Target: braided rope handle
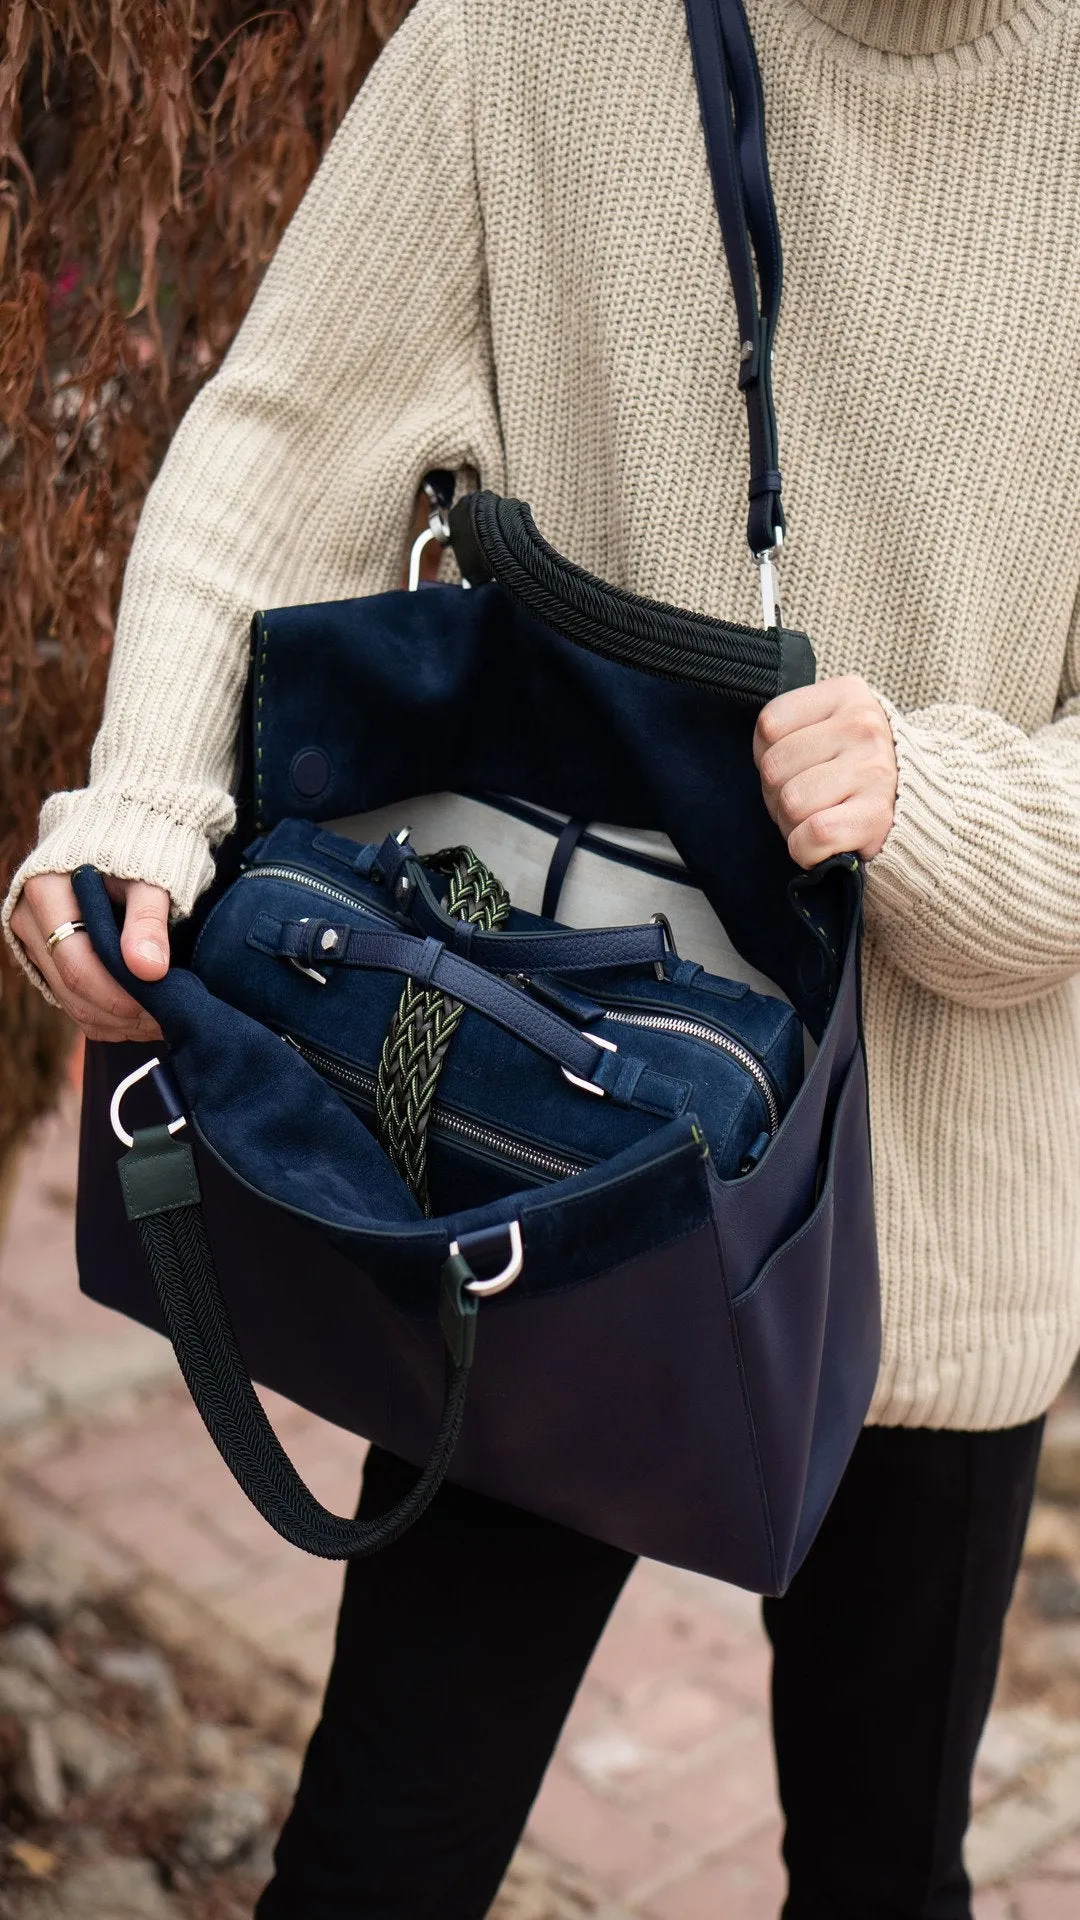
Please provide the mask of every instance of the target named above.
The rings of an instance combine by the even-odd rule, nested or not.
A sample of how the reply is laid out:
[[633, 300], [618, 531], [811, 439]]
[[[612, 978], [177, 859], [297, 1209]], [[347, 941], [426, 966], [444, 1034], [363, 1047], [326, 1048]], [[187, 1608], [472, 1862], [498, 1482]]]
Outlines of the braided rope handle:
[[[377, 1076], [376, 1113], [379, 1138], [393, 1165], [408, 1185], [426, 1215], [430, 1213], [427, 1171], [427, 1138], [440, 1075], [465, 1007], [437, 989], [424, 988], [408, 978], [383, 1043]], [[446, 849], [425, 859], [425, 865], [449, 877], [446, 911], [453, 917], [493, 932], [506, 924], [511, 903], [508, 891], [469, 847]]]

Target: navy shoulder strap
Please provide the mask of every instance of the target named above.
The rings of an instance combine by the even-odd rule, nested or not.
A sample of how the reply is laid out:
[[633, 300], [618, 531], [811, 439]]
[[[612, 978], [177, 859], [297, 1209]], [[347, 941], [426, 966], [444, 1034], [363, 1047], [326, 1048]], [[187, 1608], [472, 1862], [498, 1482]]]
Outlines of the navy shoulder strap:
[[782, 250], [767, 157], [763, 92], [756, 52], [742, 0], [684, 0], [712, 186], [733, 289], [740, 332], [738, 379], [747, 410], [750, 450], [748, 541], [755, 558], [766, 563], [783, 538], [782, 488], [770, 359], [782, 294]]

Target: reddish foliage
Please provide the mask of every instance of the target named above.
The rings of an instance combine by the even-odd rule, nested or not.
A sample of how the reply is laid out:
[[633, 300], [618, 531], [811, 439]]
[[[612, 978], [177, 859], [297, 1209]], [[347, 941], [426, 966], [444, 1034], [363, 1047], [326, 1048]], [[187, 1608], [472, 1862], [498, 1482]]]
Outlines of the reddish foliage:
[[[410, 3], [398, 0], [5, 0], [0, 16], [0, 549], [0, 878], [33, 842], [38, 808], [47, 791], [82, 783], [100, 708], [121, 575], [144, 492], [179, 418], [228, 346], [268, 258], [371, 61]], [[27, 1023], [45, 1032], [18, 973], [0, 956], [0, 1155], [48, 1096], [58, 1041], [26, 1054]]]

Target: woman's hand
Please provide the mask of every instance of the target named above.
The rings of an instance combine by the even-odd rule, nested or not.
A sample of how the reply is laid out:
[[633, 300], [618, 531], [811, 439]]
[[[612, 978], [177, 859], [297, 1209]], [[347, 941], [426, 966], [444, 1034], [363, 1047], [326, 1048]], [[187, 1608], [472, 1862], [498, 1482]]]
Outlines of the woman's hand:
[[785, 837], [791, 857], [806, 870], [837, 854], [853, 851], [868, 860], [880, 851], [893, 823], [898, 777], [896, 754], [887, 714], [865, 681], [857, 676], [842, 676], [779, 695], [761, 711], [754, 736], [754, 755], [769, 813]]
[[[94, 953], [87, 933], [73, 933], [46, 951], [47, 938], [60, 924], [80, 919], [79, 906], [68, 875], [43, 874], [27, 880], [11, 917], [12, 929], [57, 1000], [89, 1039], [105, 1041], [150, 1040], [161, 1038], [160, 1029], [150, 1016], [118, 985]], [[121, 947], [128, 969], [140, 980], [153, 981], [163, 978], [169, 967], [169, 895], [162, 889], [143, 882], [106, 879], [111, 898], [126, 905]]]

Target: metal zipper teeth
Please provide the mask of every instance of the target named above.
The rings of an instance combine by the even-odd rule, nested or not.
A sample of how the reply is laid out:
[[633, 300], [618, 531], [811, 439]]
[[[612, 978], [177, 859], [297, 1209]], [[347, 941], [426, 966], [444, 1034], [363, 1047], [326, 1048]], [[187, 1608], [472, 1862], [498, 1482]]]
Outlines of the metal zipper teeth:
[[639, 1028], [696, 1038], [718, 1048], [737, 1061], [752, 1078], [760, 1093], [767, 1112], [770, 1138], [779, 1131], [780, 1118], [778, 1101], [769, 1076], [756, 1057], [750, 1050], [724, 1033], [685, 1016], [648, 1014], [606, 1008], [604, 1018]]
[[245, 870], [240, 878], [246, 879], [262, 877], [291, 881], [349, 908], [366, 914], [376, 919], [388, 921], [390, 916], [381, 914], [355, 895], [336, 888], [304, 871], [278, 865], [256, 865]]
[[[456, 1136], [505, 1159], [510, 1159], [556, 1180], [566, 1178], [581, 1172], [588, 1163], [529, 1146], [512, 1137], [444, 1109], [432, 1115], [432, 1131]], [[333, 1058], [286, 1035], [289, 1044], [324, 1076], [343, 1085], [353, 1087], [374, 1103], [377, 1090], [376, 1076], [366, 1070], [347, 1067]]]

